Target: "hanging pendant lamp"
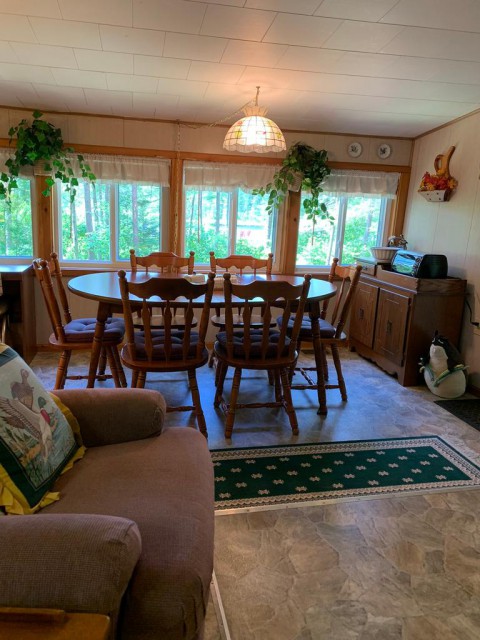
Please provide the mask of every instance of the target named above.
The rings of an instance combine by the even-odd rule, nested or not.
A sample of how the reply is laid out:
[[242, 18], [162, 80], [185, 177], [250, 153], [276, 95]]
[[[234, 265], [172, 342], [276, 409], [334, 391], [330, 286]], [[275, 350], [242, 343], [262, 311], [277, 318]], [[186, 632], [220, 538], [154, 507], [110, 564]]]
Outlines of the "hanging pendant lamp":
[[254, 152], [258, 153], [279, 152], [286, 150], [285, 140], [282, 132], [275, 122], [265, 117], [267, 112], [266, 108], [258, 106], [258, 97], [260, 88], [258, 85], [254, 105], [244, 107], [243, 110], [245, 116], [233, 124], [226, 134], [223, 146], [227, 151], [237, 151], [245, 153]]

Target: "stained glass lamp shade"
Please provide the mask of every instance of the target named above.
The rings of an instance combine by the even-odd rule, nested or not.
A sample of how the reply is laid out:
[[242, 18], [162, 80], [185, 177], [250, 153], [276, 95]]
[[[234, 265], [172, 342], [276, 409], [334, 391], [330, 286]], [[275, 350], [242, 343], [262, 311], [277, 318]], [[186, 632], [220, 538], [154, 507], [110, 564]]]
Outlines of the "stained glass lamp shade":
[[233, 124], [228, 131], [224, 140], [223, 147], [230, 151], [266, 153], [271, 152], [280, 152], [286, 150], [285, 140], [283, 134], [275, 122], [265, 117], [268, 109], [258, 106], [258, 95], [259, 89], [257, 86], [257, 94], [254, 106], [248, 106], [243, 109], [245, 116]]

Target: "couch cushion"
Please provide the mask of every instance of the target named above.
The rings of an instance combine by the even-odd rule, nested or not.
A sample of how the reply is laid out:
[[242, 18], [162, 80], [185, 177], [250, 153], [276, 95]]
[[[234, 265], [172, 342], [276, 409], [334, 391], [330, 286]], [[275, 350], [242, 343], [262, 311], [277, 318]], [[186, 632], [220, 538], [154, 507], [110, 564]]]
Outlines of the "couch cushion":
[[0, 343], [0, 504], [9, 513], [17, 514], [32, 513], [54, 500], [58, 499], [58, 495], [50, 492], [56, 478], [73, 458], [83, 455], [83, 448], [78, 445], [68, 422], [47, 391], [27, 364], [8, 346]]
[[78, 612], [99, 612], [111, 616], [119, 610], [121, 600], [141, 552], [141, 539], [137, 526], [133, 521], [112, 516], [75, 514], [55, 515], [41, 513], [20, 518], [8, 517], [3, 520], [0, 529], [0, 602], [2, 606], [17, 607], [56, 608]]
[[166, 428], [159, 437], [113, 445], [90, 448], [84, 459], [77, 463], [72, 471], [58, 479], [55, 488], [62, 492], [62, 500], [46, 508], [47, 513], [91, 513], [115, 515], [130, 519], [137, 523], [142, 540], [142, 553], [136, 568], [134, 579], [125, 594], [122, 627], [122, 640], [133, 640], [195, 638], [202, 625], [213, 567], [213, 468], [205, 438], [193, 428]]

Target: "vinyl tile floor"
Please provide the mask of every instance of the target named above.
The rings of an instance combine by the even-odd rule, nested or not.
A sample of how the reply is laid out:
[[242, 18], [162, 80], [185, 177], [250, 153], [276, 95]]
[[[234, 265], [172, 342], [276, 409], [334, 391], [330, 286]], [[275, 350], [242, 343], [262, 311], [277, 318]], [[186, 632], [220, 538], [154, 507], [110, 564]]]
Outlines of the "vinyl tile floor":
[[[345, 501], [322, 505], [254, 512], [217, 515], [215, 541], [215, 587], [207, 615], [205, 640], [430, 640], [467, 640], [480, 638], [480, 490], [472, 489], [419, 495]], [[198, 371], [199, 386], [209, 434], [210, 449], [428, 435], [438, 435], [480, 466], [480, 433], [433, 403], [437, 398], [424, 386], [404, 388], [375, 365], [346, 351], [342, 355], [349, 399], [342, 403], [338, 390], [327, 390], [328, 416], [318, 417], [315, 392], [293, 391], [300, 433], [293, 437], [286, 415], [281, 409], [242, 410], [237, 414], [232, 440], [225, 440], [223, 413], [213, 407], [214, 371], [206, 366]], [[186, 375], [149, 376], [146, 386], [160, 390], [170, 404], [190, 403]], [[251, 372], [243, 377], [240, 392], [245, 401], [274, 394], [263, 373]], [[31, 366], [49, 388], [53, 387], [57, 355], [49, 353], [38, 353]], [[191, 413], [167, 413], [167, 426], [196, 426]], [[88, 353], [74, 356], [72, 373], [88, 364]], [[66, 387], [85, 386], [85, 381], [68, 381]], [[229, 391], [231, 380], [229, 375], [225, 389]], [[111, 380], [98, 385], [112, 386]]]

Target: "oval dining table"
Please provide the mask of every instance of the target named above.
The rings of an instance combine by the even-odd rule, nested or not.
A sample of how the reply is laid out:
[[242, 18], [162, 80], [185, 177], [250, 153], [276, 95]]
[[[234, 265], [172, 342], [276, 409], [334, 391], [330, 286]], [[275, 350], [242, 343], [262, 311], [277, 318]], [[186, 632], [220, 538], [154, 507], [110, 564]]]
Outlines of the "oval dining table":
[[[72, 278], [68, 283], [68, 289], [73, 293], [81, 297], [97, 301], [98, 305], [96, 320], [95, 334], [91, 352], [87, 387], [92, 388], [95, 382], [95, 378], [98, 367], [106, 320], [114, 313], [123, 313], [118, 272], [98, 272]], [[317, 389], [319, 408], [317, 414], [322, 415], [327, 415], [326, 391], [323, 367], [322, 346], [320, 340], [320, 329], [319, 325], [320, 311], [320, 302], [335, 295], [336, 291], [335, 284], [312, 277], [305, 310], [309, 313], [311, 323], [317, 380]], [[303, 276], [282, 275], [250, 274], [236, 275], [238, 284], [247, 284], [255, 280], [283, 281], [292, 284], [299, 284], [303, 282]], [[152, 277], [166, 278], [185, 277], [181, 274], [177, 275], [171, 273], [145, 272], [127, 272], [127, 280], [134, 282], [143, 282]], [[215, 309], [224, 307], [225, 303], [223, 288], [214, 290], [211, 307]], [[195, 301], [194, 306], [201, 308], [203, 304], [203, 296]], [[138, 300], [135, 296], [130, 296], [133, 303]], [[152, 298], [152, 307], [156, 301]]]

